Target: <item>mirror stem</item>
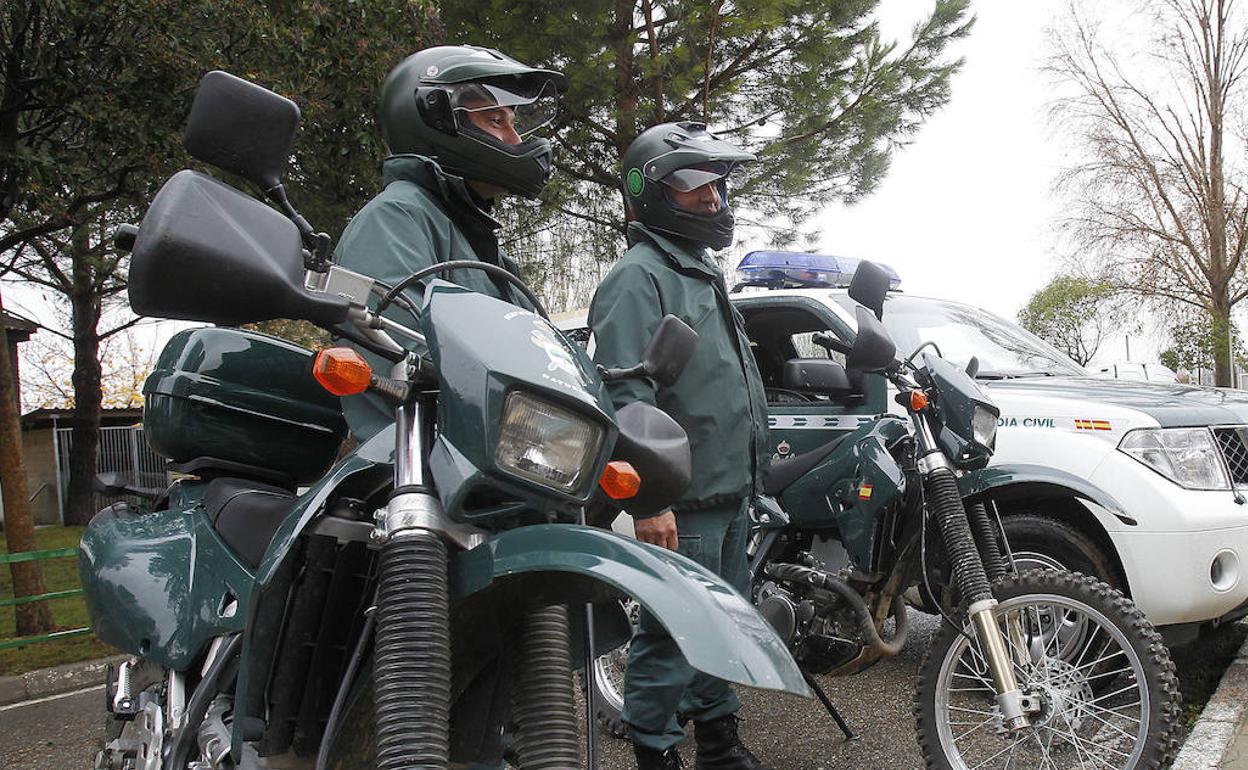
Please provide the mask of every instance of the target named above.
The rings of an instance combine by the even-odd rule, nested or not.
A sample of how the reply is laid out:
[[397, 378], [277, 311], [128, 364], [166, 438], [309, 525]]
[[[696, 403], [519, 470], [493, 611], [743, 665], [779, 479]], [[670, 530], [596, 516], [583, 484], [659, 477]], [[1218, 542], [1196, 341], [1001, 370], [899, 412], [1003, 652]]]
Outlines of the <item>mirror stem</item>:
[[326, 272], [329, 268], [329, 257], [332, 241], [329, 235], [323, 232], [315, 232], [311, 224], [290, 203], [283, 184], [278, 183], [265, 191], [266, 196], [277, 204], [298, 229], [310, 255], [305, 261], [305, 267], [315, 272]]

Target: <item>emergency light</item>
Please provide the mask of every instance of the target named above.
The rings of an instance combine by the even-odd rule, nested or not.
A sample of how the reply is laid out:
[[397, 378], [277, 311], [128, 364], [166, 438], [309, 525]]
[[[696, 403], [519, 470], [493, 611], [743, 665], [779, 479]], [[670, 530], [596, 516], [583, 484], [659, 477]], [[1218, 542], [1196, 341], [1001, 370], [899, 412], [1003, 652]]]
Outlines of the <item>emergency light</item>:
[[[753, 251], [746, 254], [738, 265], [740, 286], [759, 286], [769, 288], [843, 288], [849, 285], [858, 266], [862, 260], [832, 255], [782, 251]], [[886, 265], [877, 263], [889, 276], [889, 288], [894, 291], [900, 286], [900, 279], [896, 271]]]

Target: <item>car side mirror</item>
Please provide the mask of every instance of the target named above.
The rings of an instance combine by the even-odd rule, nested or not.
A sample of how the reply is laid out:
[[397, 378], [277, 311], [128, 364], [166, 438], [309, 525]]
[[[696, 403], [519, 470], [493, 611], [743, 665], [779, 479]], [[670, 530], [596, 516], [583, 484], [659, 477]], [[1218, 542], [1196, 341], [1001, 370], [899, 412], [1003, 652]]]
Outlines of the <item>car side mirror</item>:
[[792, 390], [813, 392], [833, 396], [845, 396], [854, 392], [854, 387], [845, 368], [837, 362], [823, 358], [792, 358], [785, 362], [782, 373], [782, 380], [784, 387]]
[[698, 334], [678, 317], [669, 314], [664, 317], [644, 350], [641, 363], [642, 371], [661, 385], [670, 387], [678, 381], [697, 346]]
[[220, 70], [208, 73], [202, 78], [193, 102], [183, 143], [190, 155], [217, 168], [237, 174], [258, 185], [267, 192], [279, 184], [290, 157], [300, 119], [300, 110], [294, 102], [258, 85]]
[[874, 263], [865, 260], [860, 262], [856, 269], [848, 290], [848, 295], [857, 302], [873, 311], [877, 319], [882, 319], [884, 302], [890, 285], [890, 276], [885, 269]]

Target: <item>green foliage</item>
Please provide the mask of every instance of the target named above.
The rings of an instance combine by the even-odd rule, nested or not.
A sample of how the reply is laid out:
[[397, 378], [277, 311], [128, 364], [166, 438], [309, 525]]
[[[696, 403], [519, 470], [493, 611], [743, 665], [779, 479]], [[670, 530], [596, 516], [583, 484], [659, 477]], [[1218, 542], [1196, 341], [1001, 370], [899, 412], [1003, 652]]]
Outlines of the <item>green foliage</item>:
[[1056, 347], [1081, 365], [1085, 365], [1096, 353], [1107, 334], [1111, 332], [1114, 325], [1123, 319], [1123, 315], [1114, 302], [1114, 291], [1109, 284], [1075, 276], [1059, 275], [1043, 288], [1032, 295], [1027, 304], [1019, 311], [1018, 318], [1020, 325]]
[[[447, 42], [489, 45], [527, 62], [563, 70], [571, 82], [554, 135], [559, 173], [544, 195], [546, 218], [569, 215], [584, 220], [567, 242], [548, 230], [538, 245], [575, 260], [576, 274], [595, 269], [594, 258], [618, 258], [623, 225], [618, 160], [638, 132], [655, 123], [678, 120], [703, 120], [722, 136], [753, 151], [760, 160], [739, 173], [732, 186], [738, 222], [764, 229], [776, 243], [795, 239], [808, 216], [832, 200], [852, 202], [871, 192], [885, 175], [891, 156], [949, 96], [950, 79], [961, 63], [944, 55], [949, 43], [970, 33], [968, 0], [939, 0], [903, 46], [882, 39], [873, 16], [879, 0], [748, 0], [689, 3], [627, 0], [605, 3], [595, 0], [465, 0], [441, 5], [440, 16]], [[527, 263], [532, 242], [520, 240], [518, 253]]]
[[[1182, 371], [1213, 370], [1218, 349], [1226, 350], [1229, 339], [1227, 326], [1216, 323], [1207, 313], [1193, 313], [1181, 318], [1168, 330], [1169, 344], [1159, 355], [1159, 362], [1176, 372]], [[1248, 353], [1239, 330], [1234, 330], [1234, 358], [1237, 367], [1248, 366]]]

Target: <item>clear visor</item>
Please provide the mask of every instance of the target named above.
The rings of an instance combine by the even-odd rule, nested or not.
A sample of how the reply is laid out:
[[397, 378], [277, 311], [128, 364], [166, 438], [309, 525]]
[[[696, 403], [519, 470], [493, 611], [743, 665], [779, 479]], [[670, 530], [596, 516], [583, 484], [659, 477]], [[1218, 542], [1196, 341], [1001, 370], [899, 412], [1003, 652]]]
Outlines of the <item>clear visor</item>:
[[731, 165], [723, 162], [712, 162], [693, 167], [677, 169], [664, 176], [660, 181], [670, 188], [679, 192], [689, 192], [705, 185], [725, 178], [731, 171]]
[[556, 116], [558, 104], [557, 91], [553, 83], [544, 80], [535, 92], [525, 93], [520, 90], [484, 83], [466, 83], [449, 87], [451, 102], [458, 126], [463, 127], [468, 123], [476, 128], [487, 130], [491, 127], [512, 129], [523, 139], [551, 123]]

